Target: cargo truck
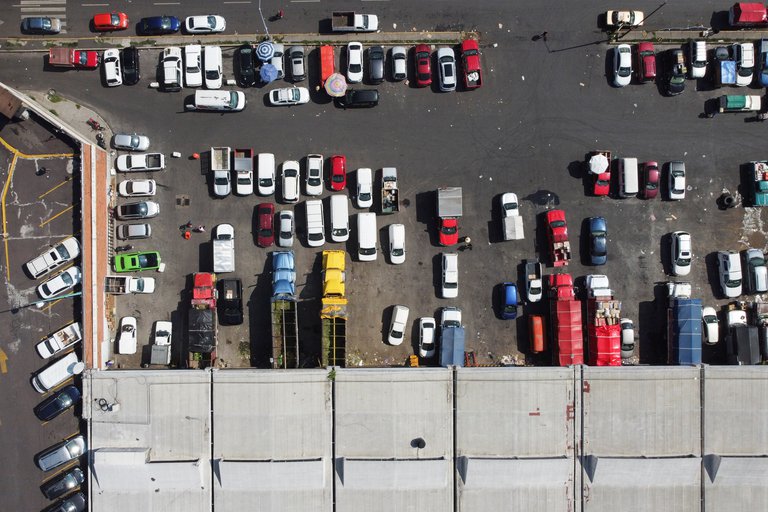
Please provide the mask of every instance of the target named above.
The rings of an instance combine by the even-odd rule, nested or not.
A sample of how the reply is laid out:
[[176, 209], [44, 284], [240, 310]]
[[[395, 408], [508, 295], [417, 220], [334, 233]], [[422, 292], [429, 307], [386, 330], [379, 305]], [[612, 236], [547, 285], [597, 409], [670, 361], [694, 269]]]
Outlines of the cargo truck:
[[501, 195], [501, 203], [503, 234], [504, 240], [518, 240], [524, 238], [524, 234], [523, 221], [520, 215], [518, 199], [516, 194], [509, 192]]
[[555, 209], [557, 210], [550, 210], [546, 213], [547, 235], [548, 242], [550, 246], [550, 253], [553, 266], [557, 267], [567, 265], [571, 257], [571, 252], [565, 215], [563, 210]]
[[692, 365], [700, 364], [702, 359], [702, 303], [700, 299], [691, 299], [691, 283], [679, 282], [667, 282], [668, 297], [667, 320], [667, 364]]
[[150, 278], [127, 276], [105, 276], [105, 289], [106, 293], [117, 295], [132, 293], [153, 293], [155, 289], [155, 278]]
[[768, 205], [768, 161], [750, 161], [750, 167], [752, 179], [752, 194], [753, 206], [764, 206]]
[[231, 191], [231, 155], [232, 151], [230, 147], [211, 147], [211, 170], [213, 173], [213, 183], [214, 193], [218, 196], [222, 197], [228, 195]]
[[277, 251], [272, 253], [272, 288], [271, 307], [272, 329], [272, 355], [271, 360], [272, 368], [278, 369], [299, 368], [299, 343], [298, 330], [297, 299], [295, 295], [295, 260], [293, 251]]
[[246, 149], [235, 149], [234, 154], [235, 188], [235, 194], [247, 196], [253, 194], [253, 169], [254, 163], [253, 156], [254, 154], [253, 149], [248, 148]]
[[462, 187], [442, 187], [437, 189], [437, 214], [439, 221], [439, 244], [445, 246], [449, 246], [458, 243], [458, 220], [463, 215], [462, 202]]
[[589, 353], [589, 364], [593, 366], [621, 366], [621, 302], [610, 295], [597, 298], [593, 297], [587, 299], [587, 307], [588, 321], [587, 330]]
[[764, 26], [768, 25], [768, 12], [764, 3], [759, 3], [737, 2], [729, 10], [729, 25], [733, 27], [747, 27]]
[[455, 366], [464, 367], [465, 345], [465, 330], [463, 326], [447, 325], [441, 328], [440, 333], [440, 365], [444, 367]]
[[759, 346], [762, 360], [768, 360], [768, 303], [756, 301], [758, 302], [753, 303], [753, 310], [755, 322], [757, 326], [759, 334]]
[[723, 95], [718, 98], [719, 111], [720, 113], [747, 112], [759, 112], [761, 109], [761, 96], [757, 95]]
[[213, 249], [213, 271], [216, 273], [226, 273], [235, 271], [235, 242], [234, 229], [232, 225], [224, 223], [217, 226], [214, 231], [212, 243]]
[[198, 272], [193, 275], [193, 287], [190, 308], [188, 312], [188, 350], [189, 354], [188, 363], [188, 368], [204, 368], [212, 365], [215, 361], [218, 330], [216, 305], [217, 301], [216, 276], [212, 273]]
[[550, 306], [550, 324], [552, 331], [551, 339], [553, 340], [553, 363], [560, 366], [584, 364], [581, 303], [576, 300], [572, 277], [568, 274], [555, 274], [548, 276], [548, 282]]
[[390, 167], [384, 167], [382, 171], [382, 214], [391, 214], [399, 211], [398, 183], [397, 182], [397, 172], [396, 168]]
[[347, 311], [347, 299], [345, 293], [345, 268], [346, 252], [342, 250], [325, 250], [322, 255], [322, 267], [323, 293], [320, 313], [322, 328], [322, 347], [321, 362], [322, 366], [345, 366], [346, 329]]
[[332, 31], [337, 32], [372, 32], [378, 30], [378, 17], [375, 15], [361, 14], [357, 14], [352, 11], [334, 11], [332, 14]]
[[759, 336], [758, 328], [747, 323], [747, 312], [746, 304], [741, 302], [733, 302], [728, 305], [727, 318], [727, 325], [728, 331], [726, 337], [726, 344], [728, 360], [728, 364], [745, 365], [755, 365], [760, 363]]
[[88, 50], [80, 50], [69, 48], [51, 48], [49, 51], [49, 64], [53, 66], [87, 69], [94, 69], [98, 67], [99, 63], [99, 55], [96, 51]]

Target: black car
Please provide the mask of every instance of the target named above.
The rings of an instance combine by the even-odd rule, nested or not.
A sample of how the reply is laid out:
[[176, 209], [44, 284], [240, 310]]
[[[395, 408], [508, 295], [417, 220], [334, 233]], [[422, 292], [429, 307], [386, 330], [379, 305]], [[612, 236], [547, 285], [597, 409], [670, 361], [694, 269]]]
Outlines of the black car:
[[253, 47], [249, 44], [244, 44], [239, 49], [236, 55], [236, 61], [235, 66], [238, 84], [243, 87], [246, 87], [255, 85], [255, 67], [254, 62], [255, 54]]
[[137, 27], [138, 33], [145, 35], [156, 35], [171, 34], [179, 31], [181, 24], [179, 19], [174, 16], [155, 16], [141, 19]]
[[54, 478], [46, 482], [41, 486], [41, 490], [46, 497], [51, 500], [58, 498], [78, 487], [84, 482], [84, 473], [78, 466], [68, 471], [60, 474]]
[[377, 89], [348, 89], [343, 97], [339, 98], [339, 105], [344, 108], [367, 108], [376, 106], [378, 104], [379, 94]]
[[78, 492], [75, 494], [71, 495], [66, 498], [59, 501], [44, 511], [46, 512], [84, 512], [86, 509], [86, 504], [85, 497], [82, 492]]
[[41, 34], [45, 35], [52, 34], [58, 34], [61, 29], [61, 23], [58, 18], [40, 17], [29, 17], [23, 19], [21, 26], [21, 31], [26, 34]]
[[369, 79], [372, 84], [379, 84], [383, 82], [384, 78], [384, 64], [385, 56], [383, 47], [379, 46], [373, 46], [368, 51], [369, 75]]
[[123, 72], [123, 83], [127, 85], [135, 85], [140, 79], [140, 69], [139, 50], [135, 47], [126, 47], [121, 52], [121, 61]]
[[667, 95], [672, 96], [681, 94], [685, 90], [686, 70], [685, 63], [682, 49], [672, 49], [668, 55], [668, 63], [667, 84], [666, 91]]
[[223, 279], [219, 281], [220, 290], [218, 304], [221, 323], [225, 325], [239, 325], [243, 323], [242, 285], [240, 279]]
[[37, 417], [42, 421], [50, 421], [80, 401], [81, 395], [78, 389], [73, 385], [69, 385], [47, 398], [35, 407], [34, 412]]

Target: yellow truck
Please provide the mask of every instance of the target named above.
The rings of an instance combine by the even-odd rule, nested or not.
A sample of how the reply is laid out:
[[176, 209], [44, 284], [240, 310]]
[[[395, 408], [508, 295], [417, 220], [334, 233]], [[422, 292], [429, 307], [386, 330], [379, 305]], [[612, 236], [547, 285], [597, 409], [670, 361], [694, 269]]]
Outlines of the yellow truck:
[[345, 293], [345, 276], [346, 252], [342, 250], [327, 250], [322, 252], [322, 274], [323, 286], [322, 305], [320, 314], [322, 327], [322, 351], [321, 360], [322, 366], [345, 366], [345, 353], [347, 306], [347, 299]]

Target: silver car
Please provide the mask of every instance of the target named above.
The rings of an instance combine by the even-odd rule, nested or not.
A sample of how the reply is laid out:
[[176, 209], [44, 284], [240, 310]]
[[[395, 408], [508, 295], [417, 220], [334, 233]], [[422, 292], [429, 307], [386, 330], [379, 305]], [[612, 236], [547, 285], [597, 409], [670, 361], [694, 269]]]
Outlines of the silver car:
[[439, 70], [439, 89], [444, 92], [454, 91], [456, 88], [456, 68], [455, 55], [453, 49], [442, 47], [438, 49], [437, 55], [437, 59]]
[[37, 455], [35, 459], [39, 468], [44, 471], [48, 471], [64, 464], [83, 455], [87, 450], [85, 440], [81, 434], [68, 440], [63, 441], [51, 447]]
[[406, 49], [401, 46], [392, 47], [390, 60], [392, 68], [392, 78], [397, 81], [401, 81], [407, 78], [407, 58]]
[[284, 49], [284, 45], [280, 43], [273, 43], [274, 52], [270, 62], [277, 70], [277, 79], [281, 81], [284, 77], [284, 67], [283, 63]]
[[299, 82], [306, 79], [305, 58], [304, 50], [303, 46], [291, 46], [288, 53], [291, 70], [291, 77], [293, 82]]
[[150, 143], [149, 138], [143, 135], [139, 135], [134, 133], [135, 134], [115, 134], [112, 142], [114, 149], [121, 149], [131, 151], [145, 151], [149, 149]]
[[281, 247], [292, 247], [294, 242], [294, 216], [292, 211], [288, 210], [279, 211], [278, 222], [278, 231], [277, 244]]

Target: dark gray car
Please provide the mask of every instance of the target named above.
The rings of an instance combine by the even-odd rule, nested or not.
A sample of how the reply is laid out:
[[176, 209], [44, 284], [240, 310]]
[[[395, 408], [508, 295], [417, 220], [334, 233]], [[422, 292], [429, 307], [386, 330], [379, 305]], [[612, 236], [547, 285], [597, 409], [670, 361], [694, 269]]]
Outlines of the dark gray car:
[[290, 64], [292, 82], [299, 82], [306, 79], [304, 47], [300, 46], [291, 46], [288, 52], [288, 56]]
[[83, 493], [79, 492], [61, 500], [49, 508], [45, 509], [45, 512], [84, 512], [86, 509], [86, 502]]
[[383, 82], [384, 78], [384, 66], [385, 56], [383, 47], [379, 46], [373, 46], [368, 51], [369, 75], [369, 79], [372, 84], [378, 84]]
[[68, 471], [60, 474], [51, 480], [45, 483], [40, 487], [45, 497], [51, 500], [58, 498], [82, 485], [84, 481], [84, 473], [78, 466]]

